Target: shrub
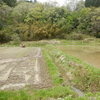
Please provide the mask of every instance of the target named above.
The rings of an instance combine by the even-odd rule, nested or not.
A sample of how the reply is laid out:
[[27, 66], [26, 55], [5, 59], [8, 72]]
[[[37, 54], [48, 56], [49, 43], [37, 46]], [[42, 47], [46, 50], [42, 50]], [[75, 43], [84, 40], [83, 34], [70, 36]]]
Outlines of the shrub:
[[14, 45], [18, 45], [22, 42], [21, 41], [19, 36], [15, 34], [16, 35], [13, 35], [11, 39], [13, 40], [10, 42], [10, 44]]
[[88, 36], [83, 34], [77, 33], [73, 33], [71, 34], [66, 34], [66, 39], [73, 40], [83, 40]]

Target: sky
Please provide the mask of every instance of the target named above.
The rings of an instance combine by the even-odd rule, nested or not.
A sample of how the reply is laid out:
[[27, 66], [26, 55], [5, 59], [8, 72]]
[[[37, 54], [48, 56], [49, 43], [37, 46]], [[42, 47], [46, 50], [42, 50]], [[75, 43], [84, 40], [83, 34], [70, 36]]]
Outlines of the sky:
[[[51, 1], [56, 2], [54, 1], [58, 2], [58, 3], [60, 6], [63, 5], [65, 0], [50, 0]], [[43, 2], [41, 3], [45, 2], [49, 2], [49, 0], [40, 0], [36, 0], [39, 2]]]
[[[68, 2], [75, 1], [79, 1], [79, 0], [36, 0], [39, 2], [43, 2], [41, 3], [46, 2], [52, 1], [55, 2], [55, 1], [58, 2], [58, 5], [63, 6], [65, 3], [65, 1], [68, 3]], [[35, 0], [33, 0], [33, 1], [34, 1]], [[84, 0], [84, 1], [85, 1], [86, 0]]]

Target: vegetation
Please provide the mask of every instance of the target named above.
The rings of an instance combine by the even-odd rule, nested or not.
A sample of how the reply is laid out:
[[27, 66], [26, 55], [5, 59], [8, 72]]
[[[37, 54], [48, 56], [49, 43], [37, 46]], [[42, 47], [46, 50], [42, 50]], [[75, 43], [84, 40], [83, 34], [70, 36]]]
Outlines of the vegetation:
[[71, 74], [67, 77], [70, 77], [71, 82], [72, 81], [71, 85], [72, 84], [80, 89], [85, 92], [89, 91], [94, 92], [99, 92], [100, 87], [98, 86], [100, 86], [99, 82], [100, 76], [99, 78], [100, 74], [100, 69], [93, 67], [93, 66], [86, 63], [85, 63], [79, 59], [78, 59], [67, 54], [57, 49], [55, 49], [55, 47], [50, 46], [45, 48], [48, 48], [46, 49], [48, 53], [49, 53], [52, 58], [52, 59], [57, 66], [60, 66], [65, 70], [66, 74], [69, 73]]
[[[33, 42], [22, 42], [28, 46], [37, 46], [42, 47], [42, 51], [48, 67], [50, 75], [51, 75], [53, 82], [53, 88], [45, 89], [31, 89], [27, 86], [26, 85], [25, 89], [17, 91], [0, 91], [0, 100], [11, 100], [9, 99], [18, 100], [24, 100], [22, 99], [29, 100], [47, 100], [51, 99], [62, 100], [87, 100], [94, 99], [99, 100], [100, 98], [100, 92], [99, 94], [100, 84], [99, 82], [100, 78], [100, 71], [99, 69], [82, 61], [63, 52], [58, 49], [55, 48], [55, 46], [59, 44], [55, 44], [57, 43], [51, 45], [52, 41], [54, 42], [55, 41], [57, 42], [58, 40], [53, 40], [45, 41], [41, 40], [43, 41]], [[90, 43], [90, 42], [82, 44], [82, 40], [62, 40], [61, 39], [60, 44], [66, 45], [94, 45]], [[77, 93], [73, 90], [71, 86], [73, 86], [79, 89], [85, 93], [85, 96], [83, 97], [79, 97]], [[64, 70], [63, 74], [64, 73], [66, 73], [68, 80], [66, 81], [63, 76], [61, 71], [63, 68]], [[21, 57], [26, 51], [18, 55], [18, 57]], [[95, 45], [96, 44], [97, 46], [100, 40], [96, 41]], [[8, 43], [7, 46], [13, 46], [13, 45]], [[68, 81], [69, 79], [69, 83]], [[73, 43], [74, 41], [74, 44]]]
[[96, 7], [99, 7], [100, 5], [100, 1], [98, 0], [85, 0], [85, 6], [88, 7], [94, 7], [92, 6]]
[[[6, 42], [13, 41], [13, 36], [16, 36], [17, 39], [17, 37], [22, 41], [30, 41], [34, 40], [51, 39], [57, 38], [60, 39], [76, 39], [74, 40], [84, 39], [86, 35], [94, 36], [98, 38], [100, 37], [100, 10], [99, 6], [98, 8], [90, 7], [92, 8], [86, 8], [84, 5], [84, 1], [73, 2], [73, 4], [72, 1], [67, 5], [63, 6], [57, 6], [55, 2], [49, 2], [42, 4], [35, 0], [33, 1], [35, 2], [27, 2], [23, 0], [16, 1], [16, 0], [9, 1], [7, 0], [2, 0], [2, 3], [0, 3], [0, 42]], [[71, 4], [75, 5], [74, 6], [73, 10]], [[76, 36], [75, 37], [75, 38], [72, 37]]]
[[[82, 0], [75, 2], [75, 0], [73, 0], [66, 5], [62, 6], [57, 6], [56, 2], [47, 2], [43, 4], [38, 2], [37, 0], [34, 0], [34, 2], [26, 0], [0, 0], [0, 44], [4, 42], [4, 44], [0, 46], [18, 46], [21, 42], [27, 45], [28, 46], [42, 47], [43, 54], [47, 64], [48, 65], [50, 74], [53, 80], [54, 87], [50, 89], [43, 89], [39, 90], [35, 89], [31, 90], [30, 89], [26, 87], [25, 89], [17, 91], [0, 91], [0, 100], [47, 100], [51, 99], [62, 100], [90, 100], [94, 99], [99, 100], [100, 98], [100, 81], [99, 83], [100, 77], [100, 69], [96, 68], [95, 68], [91, 65], [88, 64], [57, 49], [53, 46], [51, 46], [51, 44], [56, 45], [56, 44], [51, 42], [51, 39], [60, 39], [60, 43], [56, 43], [58, 44], [69, 45], [83, 45], [100, 46], [100, 40], [96, 39], [100, 37], [100, 4], [99, 0], [86, 0], [85, 2]], [[85, 93], [85, 97], [79, 97], [71, 87], [71, 85], [79, 89]], [[60, 70], [64, 70], [64, 73], [66, 73], [68, 80], [66, 82], [62, 74], [63, 72]], [[21, 57], [25, 52], [21, 53], [23, 54], [18, 55], [18, 57]], [[23, 42], [25, 41], [35, 41], [33, 42]], [[49, 38], [49, 42], [45, 41]], [[41, 41], [35, 42], [38, 40], [43, 40]], [[6, 45], [5, 42], [9, 42]]]

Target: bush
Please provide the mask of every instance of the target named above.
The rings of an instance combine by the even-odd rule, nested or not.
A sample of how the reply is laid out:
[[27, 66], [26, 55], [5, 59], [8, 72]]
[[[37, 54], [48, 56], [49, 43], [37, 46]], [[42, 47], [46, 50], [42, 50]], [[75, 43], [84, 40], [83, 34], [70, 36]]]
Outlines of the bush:
[[6, 34], [4, 30], [2, 31], [0, 31], [0, 42], [2, 43], [10, 41], [10, 36], [7, 34]]
[[13, 35], [11, 39], [13, 40], [9, 43], [12, 45], [19, 45], [21, 42], [20, 37], [17, 35]]
[[68, 34], [66, 35], [66, 39], [73, 40], [83, 40], [87, 37], [89, 36], [79, 33], [71, 33], [73, 34]]

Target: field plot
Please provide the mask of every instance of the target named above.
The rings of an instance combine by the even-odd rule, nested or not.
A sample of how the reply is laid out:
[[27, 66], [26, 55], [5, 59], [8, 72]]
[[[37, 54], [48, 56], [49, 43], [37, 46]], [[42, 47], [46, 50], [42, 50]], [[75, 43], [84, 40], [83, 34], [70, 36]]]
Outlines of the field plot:
[[45, 63], [43, 56], [41, 52], [41, 48], [37, 47], [28, 47], [24, 48], [16, 47], [0, 47], [0, 89], [2, 90], [19, 89], [20, 89], [28, 85], [34, 88], [48, 88], [53, 86], [52, 83], [48, 70], [48, 68]]

